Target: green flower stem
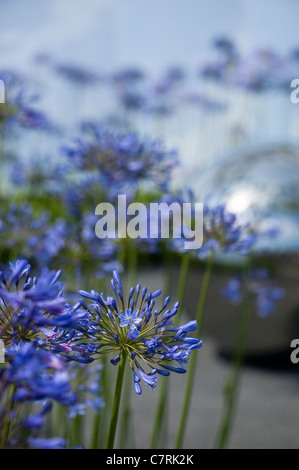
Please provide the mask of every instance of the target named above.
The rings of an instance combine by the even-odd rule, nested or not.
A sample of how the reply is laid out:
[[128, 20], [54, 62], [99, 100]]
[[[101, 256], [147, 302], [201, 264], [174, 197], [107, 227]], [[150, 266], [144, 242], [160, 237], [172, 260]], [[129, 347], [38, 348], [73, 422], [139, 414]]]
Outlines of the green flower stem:
[[118, 367], [118, 371], [115, 389], [113, 405], [109, 431], [107, 443], [107, 449], [113, 449], [116, 430], [117, 424], [118, 419], [119, 409], [121, 398], [122, 388], [124, 376], [126, 361], [126, 356], [124, 352], [122, 352], [120, 361]]
[[5, 449], [8, 441], [9, 439], [10, 430], [11, 426], [11, 418], [9, 415], [13, 408], [13, 405], [12, 396], [14, 392], [14, 387], [15, 386], [11, 385], [9, 391], [7, 404], [7, 408], [5, 416], [3, 430], [1, 438], [0, 449]]
[[[100, 384], [102, 392], [102, 397], [104, 402], [104, 406], [99, 409], [95, 414], [93, 418], [90, 446], [92, 449], [96, 449], [103, 448], [106, 444], [106, 434], [102, 431], [106, 428], [107, 420], [109, 419], [107, 410], [109, 409], [111, 402], [110, 375], [109, 373], [110, 369], [109, 365], [109, 361], [106, 356], [101, 359], [102, 363], [102, 367], [101, 371]], [[99, 291], [105, 290], [105, 279], [99, 282]], [[87, 285], [91, 288], [90, 284]]]
[[[133, 383], [132, 378], [132, 374], [131, 370], [126, 370], [124, 381], [124, 385], [125, 385], [123, 398], [124, 404], [122, 408], [122, 412], [120, 428], [119, 444], [119, 448], [125, 448], [129, 446], [129, 448], [134, 448], [134, 428], [133, 413], [133, 409], [131, 405], [132, 387]], [[129, 437], [132, 440], [129, 443]]]
[[[162, 423], [164, 423], [166, 419], [167, 413], [166, 399], [168, 391], [169, 385], [169, 381], [167, 379], [162, 381], [158, 399], [156, 412], [153, 426], [150, 447], [152, 449], [156, 449], [158, 440], [162, 432]], [[190, 253], [186, 252], [181, 258], [181, 262], [178, 285], [177, 292], [177, 299], [180, 303], [181, 306], [184, 299], [184, 295], [185, 291], [187, 278], [190, 262]], [[174, 321], [177, 325], [179, 321], [179, 318]], [[179, 316], [179, 312], [178, 312], [175, 318]]]
[[3, 191], [3, 163], [4, 145], [4, 124], [0, 124], [0, 196], [2, 195]]
[[103, 431], [106, 427], [107, 417], [107, 409], [110, 405], [110, 400], [111, 396], [110, 391], [110, 386], [109, 365], [106, 357], [102, 359], [102, 371], [100, 381], [102, 388], [102, 397], [104, 401], [104, 406], [99, 410], [96, 413], [93, 420], [93, 430], [91, 434], [91, 448], [94, 449], [102, 448], [106, 443], [106, 437]]
[[231, 433], [234, 419], [236, 413], [241, 382], [241, 375], [246, 344], [246, 341], [250, 317], [250, 311], [247, 299], [243, 300], [239, 326], [236, 347], [235, 349], [231, 373], [225, 384], [223, 389], [224, 399], [224, 406], [219, 428], [215, 443], [215, 448], [222, 449], [226, 447]]
[[[189, 272], [190, 260], [191, 255], [190, 254], [190, 250], [182, 255], [180, 270], [179, 277], [177, 294], [177, 298], [176, 300], [180, 302], [181, 309], [180, 310], [182, 313], [182, 308], [186, 286], [188, 273]], [[178, 321], [177, 316], [179, 315], [176, 315], [176, 321]]]
[[157, 407], [153, 426], [151, 440], [150, 444], [150, 448], [153, 449], [157, 448], [157, 443], [162, 431], [162, 423], [164, 423], [166, 419], [167, 413], [167, 400], [166, 400], [168, 389], [168, 381], [166, 376], [161, 382], [160, 392], [159, 393]]
[[[181, 448], [183, 443], [186, 427], [191, 401], [196, 369], [197, 354], [192, 354], [190, 360], [189, 364], [187, 381], [183, 405], [181, 415], [177, 437], [176, 442], [176, 447], [177, 449]], [[202, 287], [200, 294], [197, 310], [196, 316], [197, 324], [198, 322], [197, 337], [199, 338], [201, 329], [203, 316], [206, 304], [207, 297], [210, 284], [211, 277], [213, 264], [214, 254], [211, 250], [207, 263], [205, 270]]]
[[129, 242], [128, 251], [128, 262], [127, 260], [128, 266], [128, 289], [132, 286], [136, 285], [137, 280], [138, 262], [138, 251], [136, 245], [131, 241]]
[[[124, 381], [125, 385], [124, 392], [124, 405], [121, 410], [122, 414], [121, 419], [121, 428], [119, 444], [119, 448], [125, 448], [128, 442], [128, 438], [134, 436], [133, 421], [133, 409], [131, 405], [132, 387], [132, 375], [129, 370], [129, 374], [125, 374]], [[128, 272], [128, 289], [132, 286], [136, 286], [138, 274], [138, 250], [133, 240], [129, 240], [128, 247], [127, 260]]]

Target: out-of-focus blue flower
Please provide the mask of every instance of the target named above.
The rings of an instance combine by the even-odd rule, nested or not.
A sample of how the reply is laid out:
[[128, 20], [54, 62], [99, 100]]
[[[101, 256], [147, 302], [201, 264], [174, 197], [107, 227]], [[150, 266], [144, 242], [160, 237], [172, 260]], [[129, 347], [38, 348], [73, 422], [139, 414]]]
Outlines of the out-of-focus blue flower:
[[[92, 342], [97, 346], [91, 356], [95, 358], [108, 355], [112, 356], [111, 364], [118, 364], [121, 354], [125, 354], [133, 372], [134, 385], [136, 393], [141, 394], [140, 378], [153, 389], [158, 379], [155, 374], [168, 375], [170, 370], [181, 373], [187, 372], [183, 365], [187, 362], [192, 350], [200, 348], [202, 342], [194, 338], [186, 338], [187, 332], [194, 331], [197, 326], [196, 321], [192, 321], [177, 328], [172, 328], [172, 319], [176, 314], [179, 308], [179, 302], [175, 303], [171, 309], [167, 309], [170, 300], [168, 296], [164, 302], [162, 308], [156, 306], [156, 298], [160, 296], [161, 290], [150, 293], [145, 286], [143, 289], [139, 283], [130, 289], [127, 296], [124, 291], [118, 272], [114, 272], [111, 284], [115, 296], [105, 299], [103, 295], [96, 292], [78, 291], [82, 296], [92, 302], [88, 306], [90, 328], [88, 332]], [[176, 361], [180, 367], [173, 367], [169, 364]], [[145, 372], [145, 366], [150, 370]]]
[[[32, 342], [21, 342], [13, 343], [5, 349], [5, 366], [0, 368], [0, 429], [1, 443], [6, 448], [31, 445], [30, 439], [35, 437], [45, 423], [45, 415], [52, 410], [52, 400], [67, 406], [74, 406], [78, 397], [71, 389], [70, 377], [66, 370], [66, 363], [65, 359], [48, 351], [41, 350]], [[34, 413], [26, 415], [30, 409], [26, 406], [32, 404], [39, 405], [39, 409]], [[8, 420], [13, 421], [13, 426], [8, 427], [3, 425]], [[8, 406], [12, 409], [12, 414], [7, 414]]]
[[101, 240], [96, 236], [95, 227], [98, 217], [92, 214], [79, 211], [78, 219], [74, 220], [73, 218], [68, 221], [61, 217], [52, 220], [50, 211], [44, 211], [40, 214], [36, 214], [29, 203], [23, 203], [19, 205], [13, 203], [0, 214], [0, 232], [7, 257], [7, 251], [13, 258], [16, 252], [27, 258], [33, 264], [41, 268], [45, 265], [52, 267], [56, 266], [58, 262], [71, 266], [78, 272], [82, 273], [87, 269], [94, 272], [97, 277], [101, 277], [115, 269], [123, 270], [117, 258], [119, 247], [114, 240], [108, 238]]
[[48, 438], [50, 439], [42, 438], [30, 438], [28, 439], [28, 443], [32, 448], [53, 449], [65, 449], [67, 444], [67, 441], [63, 438], [57, 437], [53, 437], [55, 438]]
[[166, 150], [160, 140], [141, 139], [136, 133], [124, 133], [113, 130], [106, 127], [90, 124], [85, 127], [86, 136], [76, 140], [72, 146], [64, 146], [63, 153], [67, 155], [77, 171], [84, 171], [89, 182], [100, 186], [106, 200], [115, 200], [119, 194], [126, 194], [129, 199], [133, 197], [137, 189], [142, 185], [157, 189], [166, 189], [170, 181], [170, 173], [178, 163], [176, 150]]
[[[239, 223], [236, 215], [228, 211], [225, 204], [212, 205], [207, 202], [203, 203], [203, 217], [199, 218], [195, 211], [195, 200], [193, 192], [190, 189], [181, 191], [176, 194], [166, 194], [157, 201], [161, 211], [160, 224], [155, 223], [156, 231], [154, 234], [153, 227], [154, 225], [150, 219], [146, 221], [147, 227], [151, 227], [152, 233], [152, 237], [142, 238], [138, 241], [141, 247], [145, 243], [149, 248], [152, 244], [153, 250], [157, 251], [161, 245], [162, 237], [161, 228], [163, 224], [170, 228], [167, 243], [170, 249], [176, 252], [184, 253], [186, 249], [186, 243], [195, 238], [194, 230], [201, 231], [197, 234], [198, 240], [202, 230], [203, 242], [200, 248], [192, 248], [192, 252], [201, 259], [207, 258], [212, 251], [225, 253], [234, 252], [245, 255], [249, 253], [251, 248], [257, 240], [257, 236], [254, 230], [247, 224]], [[170, 209], [171, 207], [174, 212], [177, 206], [179, 216], [173, 217]], [[184, 218], [184, 205], [188, 205], [189, 211]], [[165, 212], [162, 210], [163, 204], [167, 204]]]
[[125, 87], [129, 87], [135, 85], [139, 82], [145, 79], [146, 75], [144, 71], [137, 67], [128, 67], [117, 71], [111, 75], [111, 81], [115, 84], [119, 86]]
[[212, 206], [206, 203], [204, 206], [203, 231], [203, 245], [199, 250], [197, 255], [201, 258], [206, 258], [212, 250], [224, 252], [236, 252], [245, 255], [249, 253], [251, 248], [256, 241], [257, 237], [248, 224], [244, 225], [239, 223], [236, 215], [228, 211], [225, 204], [221, 204]]
[[72, 64], [55, 64], [54, 67], [55, 72], [59, 75], [66, 79], [75, 84], [84, 85], [94, 85], [100, 83], [104, 78], [98, 73], [85, 69], [81, 66], [76, 65]]
[[146, 96], [140, 93], [131, 91], [123, 91], [120, 95], [120, 102], [123, 107], [127, 110], [146, 110], [148, 106], [148, 100]]
[[50, 131], [55, 129], [55, 127], [49, 120], [43, 111], [39, 110], [33, 105], [37, 98], [36, 96], [26, 96], [23, 88], [11, 92], [7, 92], [5, 103], [1, 104], [0, 111], [0, 124], [5, 125], [7, 131], [11, 131], [14, 126], [19, 126], [19, 128], [33, 129]]
[[260, 49], [252, 51], [246, 54], [237, 49], [236, 45], [228, 38], [219, 38], [214, 41], [214, 45], [216, 52], [216, 57], [210, 62], [200, 67], [200, 76], [207, 79], [212, 79], [223, 84], [237, 87], [256, 92], [274, 88], [279, 89], [285, 89], [294, 77], [295, 63], [294, 58], [290, 55], [282, 55], [271, 49]]
[[67, 224], [63, 219], [59, 219], [52, 221], [50, 212], [46, 210], [39, 214], [35, 214], [32, 205], [28, 203], [23, 203], [19, 204], [10, 204], [7, 208], [3, 207], [0, 216], [0, 227], [3, 244], [12, 257], [17, 253], [27, 258], [36, 265], [41, 266], [47, 265], [53, 263], [55, 258], [65, 245]]
[[[88, 407], [96, 412], [97, 412], [105, 405], [101, 395], [102, 389], [100, 384], [101, 380], [103, 365], [97, 365], [92, 367], [86, 368], [86, 365], [78, 362], [71, 361], [68, 368], [73, 386], [77, 393], [78, 398], [78, 402], [68, 408], [68, 416], [71, 420], [78, 415], [84, 415]], [[81, 380], [83, 376], [85, 380]]]
[[266, 317], [275, 312], [278, 302], [285, 296], [285, 290], [278, 286], [276, 282], [272, 280], [267, 270], [262, 268], [251, 270], [248, 276], [233, 277], [222, 290], [223, 296], [230, 300], [232, 303], [237, 305], [241, 303], [244, 295], [246, 295], [254, 304], [257, 314], [262, 318]]

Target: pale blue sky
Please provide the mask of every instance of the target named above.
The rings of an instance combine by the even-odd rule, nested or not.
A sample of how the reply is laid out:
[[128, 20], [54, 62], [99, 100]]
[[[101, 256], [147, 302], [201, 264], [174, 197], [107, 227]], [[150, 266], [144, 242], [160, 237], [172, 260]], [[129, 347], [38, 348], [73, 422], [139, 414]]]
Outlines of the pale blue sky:
[[0, 23], [1, 29], [0, 50], [2, 66], [14, 66], [22, 69], [27, 68], [33, 56], [41, 52], [46, 52], [63, 61], [72, 61], [102, 69], [137, 63], [154, 70], [169, 64], [178, 63], [192, 66], [209, 51], [210, 41], [215, 35], [227, 34], [236, 39], [239, 45], [244, 49], [262, 46], [272, 46], [283, 52], [299, 43], [298, 33], [299, 1], [293, 0], [126, 0], [1, 0], [1, 10]]

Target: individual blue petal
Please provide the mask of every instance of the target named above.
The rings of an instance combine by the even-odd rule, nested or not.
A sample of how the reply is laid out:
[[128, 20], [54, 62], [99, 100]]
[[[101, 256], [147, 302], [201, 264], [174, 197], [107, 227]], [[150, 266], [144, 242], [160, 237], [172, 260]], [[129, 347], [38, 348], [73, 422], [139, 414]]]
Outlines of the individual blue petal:
[[161, 364], [162, 366], [163, 367], [168, 370], [173, 372], [181, 374], [186, 373], [186, 369], [185, 369], [181, 367], [168, 366], [163, 364]]

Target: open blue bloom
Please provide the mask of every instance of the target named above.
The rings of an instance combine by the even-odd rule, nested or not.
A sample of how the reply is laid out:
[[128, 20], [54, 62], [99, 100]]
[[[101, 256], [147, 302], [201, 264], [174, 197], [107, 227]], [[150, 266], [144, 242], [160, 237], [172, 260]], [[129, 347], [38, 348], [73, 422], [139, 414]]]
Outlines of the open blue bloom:
[[125, 313], [123, 314], [119, 313], [118, 316], [121, 320], [120, 325], [122, 327], [128, 326], [133, 329], [134, 329], [135, 325], [139, 325], [142, 321], [142, 317], [138, 316], [139, 312], [137, 308], [133, 311], [133, 313], [131, 308], [127, 308], [129, 309], [125, 309]]
[[[172, 319], [177, 314], [180, 302], [176, 302], [171, 309], [166, 310], [170, 302], [170, 298], [166, 297], [160, 308], [156, 304], [156, 299], [162, 294], [160, 289], [150, 293], [146, 287], [142, 288], [139, 283], [125, 294], [119, 274], [114, 271], [111, 285], [115, 296], [106, 298], [95, 291], [87, 292], [83, 290], [79, 291], [82, 296], [92, 302], [88, 305], [89, 325], [88, 333], [91, 341], [97, 348], [89, 355], [94, 359], [103, 356], [111, 355], [113, 364], [118, 364], [122, 353], [126, 355], [133, 373], [134, 387], [137, 394], [142, 394], [141, 380], [152, 388], [156, 386], [157, 378], [155, 374], [168, 375], [170, 370], [181, 374], [187, 372], [183, 365], [187, 363], [191, 352], [201, 347], [201, 341], [195, 338], [187, 337], [187, 333], [193, 331], [198, 327], [196, 321], [191, 321], [179, 327], [173, 327]], [[133, 308], [129, 305], [135, 304]], [[172, 364], [177, 362], [178, 366]]]
[[45, 269], [41, 272], [39, 277], [32, 277], [31, 266], [26, 260], [19, 260], [14, 264], [10, 262], [10, 271], [0, 272], [0, 336], [6, 347], [12, 343], [17, 344], [21, 341], [36, 343], [42, 349], [52, 349], [58, 343], [70, 341], [76, 332], [83, 331], [86, 325], [82, 311], [78, 312], [78, 308], [70, 307], [63, 292], [63, 285], [60, 279], [63, 271], [49, 271]]

